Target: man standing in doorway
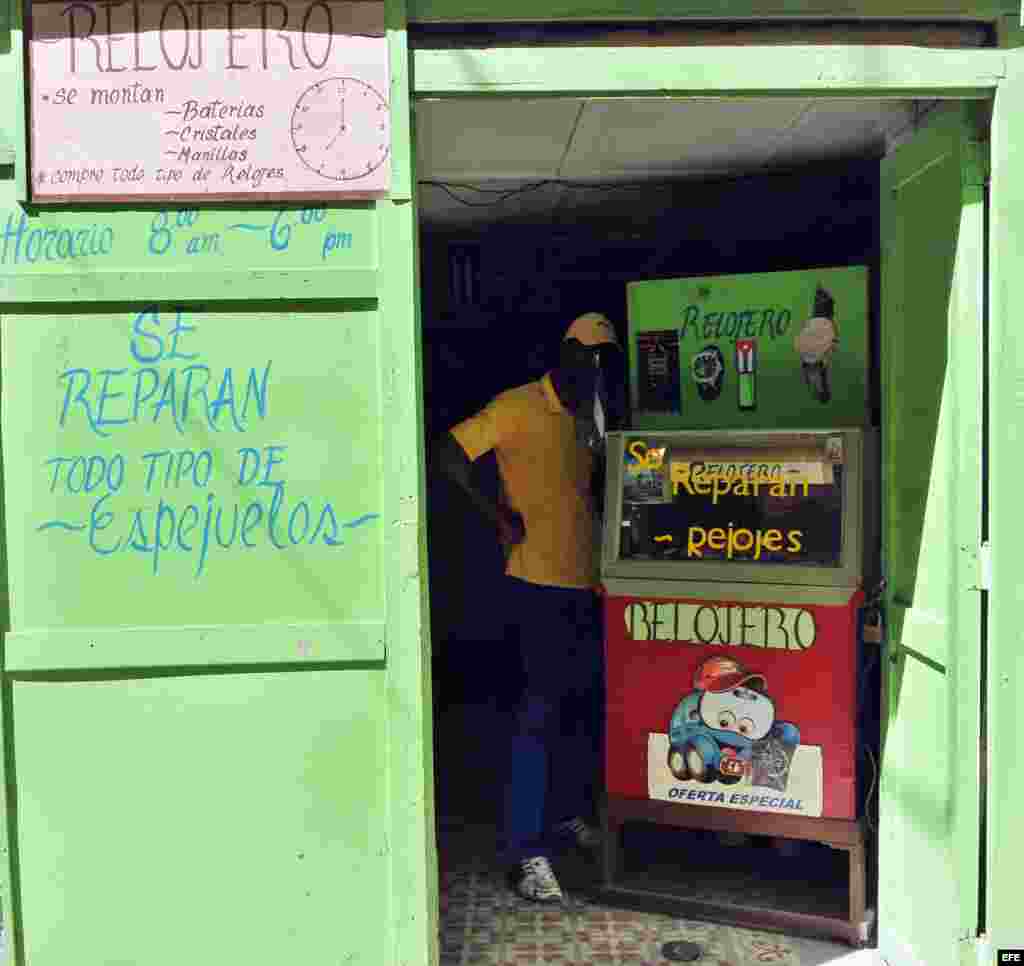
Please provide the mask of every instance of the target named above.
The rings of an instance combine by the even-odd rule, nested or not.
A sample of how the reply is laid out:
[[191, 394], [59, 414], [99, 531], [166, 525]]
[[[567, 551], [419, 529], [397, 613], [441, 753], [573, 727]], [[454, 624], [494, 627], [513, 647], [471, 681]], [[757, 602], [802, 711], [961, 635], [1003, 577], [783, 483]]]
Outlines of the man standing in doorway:
[[[505, 771], [504, 852], [516, 875], [519, 895], [538, 902], [561, 902], [564, 896], [551, 866], [552, 848], [563, 840], [594, 849], [600, 842], [593, 820], [601, 763], [601, 728], [603, 713], [602, 642], [597, 570], [593, 484], [595, 464], [603, 459], [603, 439], [610, 420], [609, 406], [624, 385], [622, 355], [609, 320], [596, 312], [577, 317], [563, 337], [558, 366], [539, 380], [500, 394], [480, 412], [454, 427], [438, 446], [439, 468], [456, 482], [497, 530], [507, 553], [501, 607], [521, 658], [525, 684], [513, 726], [511, 757]], [[506, 500], [495, 504], [472, 483], [471, 462], [494, 449]]]

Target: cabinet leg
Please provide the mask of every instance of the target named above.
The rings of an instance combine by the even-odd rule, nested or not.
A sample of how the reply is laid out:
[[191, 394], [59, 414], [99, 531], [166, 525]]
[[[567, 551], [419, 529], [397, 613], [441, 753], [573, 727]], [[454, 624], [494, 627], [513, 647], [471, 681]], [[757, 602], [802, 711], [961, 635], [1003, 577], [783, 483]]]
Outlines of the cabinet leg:
[[857, 930], [861, 927], [865, 919], [866, 911], [866, 874], [865, 845], [861, 842], [849, 848], [849, 914], [851, 923]]
[[613, 885], [618, 871], [619, 853], [621, 841], [621, 824], [606, 810], [604, 814], [604, 821], [602, 855], [602, 869], [603, 883], [607, 888]]

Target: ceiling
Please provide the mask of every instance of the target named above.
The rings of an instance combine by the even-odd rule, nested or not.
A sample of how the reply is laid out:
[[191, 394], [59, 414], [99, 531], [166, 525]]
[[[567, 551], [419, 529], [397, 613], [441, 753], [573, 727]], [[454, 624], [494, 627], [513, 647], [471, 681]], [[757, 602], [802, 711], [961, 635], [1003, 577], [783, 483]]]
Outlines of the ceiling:
[[486, 99], [426, 99], [416, 103], [418, 201], [422, 220], [427, 229], [464, 231], [496, 223], [546, 223], [584, 219], [596, 214], [643, 219], [665, 211], [668, 198], [678, 192], [680, 180], [721, 179], [827, 161], [880, 156], [891, 143], [918, 123], [930, 104], [905, 100], [761, 98], [756, 99], [670, 98], [616, 99]]

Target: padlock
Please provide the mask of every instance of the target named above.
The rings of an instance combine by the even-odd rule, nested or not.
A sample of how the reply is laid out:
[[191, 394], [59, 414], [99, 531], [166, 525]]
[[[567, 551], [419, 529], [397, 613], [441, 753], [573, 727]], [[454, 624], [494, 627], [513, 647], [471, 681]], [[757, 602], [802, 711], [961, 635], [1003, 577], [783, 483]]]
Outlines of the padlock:
[[865, 613], [862, 629], [862, 640], [866, 643], [881, 644], [883, 639], [883, 631], [881, 618], [881, 614], [876, 608]]

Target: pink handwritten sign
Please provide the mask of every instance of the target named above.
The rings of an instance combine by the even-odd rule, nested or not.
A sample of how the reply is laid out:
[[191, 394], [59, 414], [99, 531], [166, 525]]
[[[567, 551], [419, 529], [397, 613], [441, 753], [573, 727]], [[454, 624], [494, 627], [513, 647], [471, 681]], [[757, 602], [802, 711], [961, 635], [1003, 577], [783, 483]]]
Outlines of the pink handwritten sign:
[[388, 190], [390, 138], [388, 53], [381, 0], [32, 0], [29, 29], [32, 197], [39, 201], [135, 199], [142, 200], [250, 200], [372, 197]]

